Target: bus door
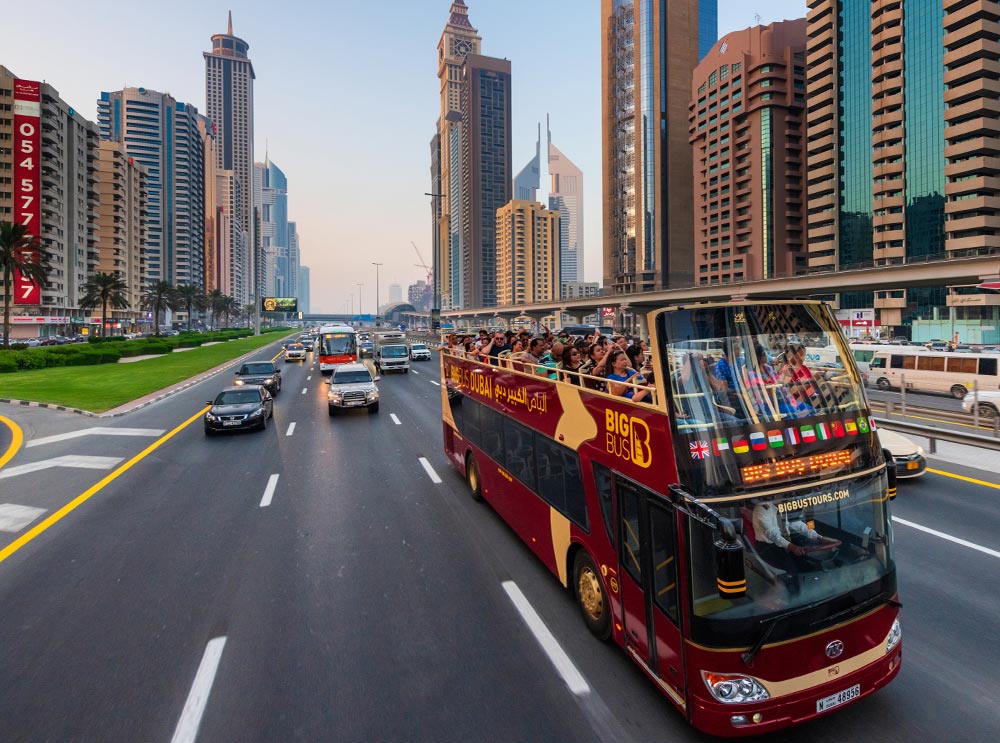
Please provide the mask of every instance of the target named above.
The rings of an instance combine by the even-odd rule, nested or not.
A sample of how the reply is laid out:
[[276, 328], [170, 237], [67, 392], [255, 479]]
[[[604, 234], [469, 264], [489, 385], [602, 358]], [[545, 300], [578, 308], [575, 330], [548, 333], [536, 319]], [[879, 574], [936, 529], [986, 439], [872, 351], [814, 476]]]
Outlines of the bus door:
[[665, 689], [679, 706], [684, 707], [684, 676], [679, 614], [676, 544], [676, 514], [663, 498], [627, 479], [615, 474], [615, 492], [617, 501], [619, 557], [621, 585], [620, 594], [625, 633], [626, 649], [654, 675], [660, 679]]

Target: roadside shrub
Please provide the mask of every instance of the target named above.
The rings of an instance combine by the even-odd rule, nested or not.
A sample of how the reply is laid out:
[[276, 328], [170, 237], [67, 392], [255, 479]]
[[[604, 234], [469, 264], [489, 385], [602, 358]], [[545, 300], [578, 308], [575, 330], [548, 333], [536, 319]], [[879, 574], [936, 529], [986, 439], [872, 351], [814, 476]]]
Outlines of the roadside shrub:
[[0, 355], [0, 374], [5, 373], [12, 373], [18, 371], [16, 360], [9, 355], [5, 353]]
[[47, 360], [46, 355], [39, 353], [34, 353], [29, 350], [16, 352], [16, 361], [19, 370], [25, 370], [44, 369], [47, 365]]
[[162, 354], [167, 354], [171, 353], [173, 349], [171, 345], [165, 342], [154, 342], [146, 342], [141, 348], [141, 355]]

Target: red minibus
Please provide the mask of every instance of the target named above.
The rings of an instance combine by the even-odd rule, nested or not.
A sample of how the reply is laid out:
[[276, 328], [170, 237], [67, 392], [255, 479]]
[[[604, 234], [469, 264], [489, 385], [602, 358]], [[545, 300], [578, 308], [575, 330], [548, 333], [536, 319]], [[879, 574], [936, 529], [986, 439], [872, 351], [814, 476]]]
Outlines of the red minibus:
[[[528, 366], [494, 366], [442, 352], [442, 400], [445, 451], [476, 497], [486, 500], [575, 596], [590, 632], [618, 644], [696, 728], [719, 736], [751, 736], [805, 721], [872, 694], [898, 675], [901, 659], [901, 638], [889, 502], [895, 493], [895, 474], [878, 442], [861, 379], [836, 318], [822, 302], [790, 301], [665, 307], [648, 314], [653, 392], [638, 402], [605, 392], [602, 381], [563, 371], [555, 381]], [[844, 367], [811, 371], [804, 362], [804, 346], [839, 348]]]

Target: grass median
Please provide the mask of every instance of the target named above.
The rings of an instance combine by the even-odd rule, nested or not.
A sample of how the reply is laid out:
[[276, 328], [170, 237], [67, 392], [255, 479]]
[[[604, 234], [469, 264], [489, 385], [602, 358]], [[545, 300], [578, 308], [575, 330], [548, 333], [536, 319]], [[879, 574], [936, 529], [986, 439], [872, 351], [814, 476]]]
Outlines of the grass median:
[[225, 342], [129, 363], [107, 364], [92, 366], [59, 367], [0, 375], [0, 397], [48, 403], [97, 412], [103, 412], [188, 379], [254, 350], [276, 342], [286, 336], [283, 332], [264, 335]]

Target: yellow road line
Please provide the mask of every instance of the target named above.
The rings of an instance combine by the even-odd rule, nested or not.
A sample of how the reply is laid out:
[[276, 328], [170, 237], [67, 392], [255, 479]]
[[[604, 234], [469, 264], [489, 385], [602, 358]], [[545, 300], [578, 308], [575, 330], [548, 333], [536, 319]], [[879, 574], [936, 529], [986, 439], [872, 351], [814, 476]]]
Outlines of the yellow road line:
[[12, 442], [9, 448], [0, 457], [0, 470], [14, 457], [21, 447], [23, 443], [23, 433], [20, 427], [12, 420], [0, 415], [0, 422], [6, 425], [12, 431]]
[[991, 483], [985, 481], [964, 476], [939, 470], [930, 468], [925, 471], [932, 473], [952, 478], [971, 483], [996, 489], [1000, 489], [1000, 484]]
[[141, 452], [120, 466], [97, 483], [64, 506], [0, 551], [0, 562], [2, 562], [40, 535], [100, 491], [106, 486], [161, 446], [182, 430], [201, 417], [210, 408], [204, 407], [196, 414], [151, 444]]

